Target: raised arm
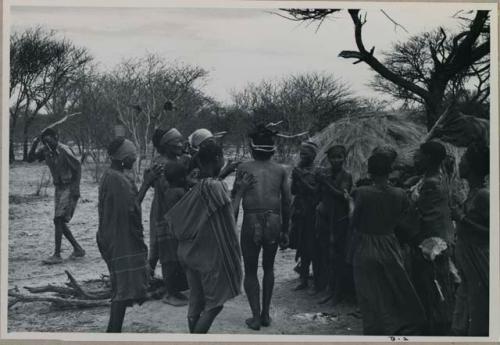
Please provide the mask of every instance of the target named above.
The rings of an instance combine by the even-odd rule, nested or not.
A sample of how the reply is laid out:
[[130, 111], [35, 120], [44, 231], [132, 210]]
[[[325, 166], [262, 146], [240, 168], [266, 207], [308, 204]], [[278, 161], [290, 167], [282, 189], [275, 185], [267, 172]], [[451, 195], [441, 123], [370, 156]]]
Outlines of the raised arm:
[[144, 172], [143, 181], [141, 185], [137, 196], [137, 200], [139, 204], [141, 204], [146, 194], [149, 189], [160, 175], [163, 171], [161, 165], [153, 165], [152, 167], [145, 170]]
[[37, 151], [37, 148], [40, 141], [40, 137], [36, 137], [33, 142], [29, 152], [28, 154], [27, 161], [30, 163], [34, 162], [36, 160], [41, 160], [42, 156], [40, 153], [40, 151]]

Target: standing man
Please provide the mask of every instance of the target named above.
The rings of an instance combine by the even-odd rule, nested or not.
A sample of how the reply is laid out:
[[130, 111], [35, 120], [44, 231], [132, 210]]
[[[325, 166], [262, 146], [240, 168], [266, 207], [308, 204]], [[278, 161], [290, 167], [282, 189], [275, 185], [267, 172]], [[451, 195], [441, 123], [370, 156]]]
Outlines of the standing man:
[[[50, 170], [55, 188], [55, 213], [54, 217], [55, 233], [55, 249], [53, 255], [42, 262], [46, 264], [57, 264], [62, 262], [61, 254], [61, 243], [63, 234], [73, 246], [73, 252], [69, 258], [83, 257], [85, 252], [73, 236], [68, 226], [68, 224], [74, 213], [80, 194], [81, 164], [69, 147], [59, 142], [57, 133], [53, 128], [48, 128], [42, 132], [40, 136], [35, 139], [28, 155], [28, 162], [33, 162], [37, 160], [40, 162], [45, 161]], [[37, 150], [40, 139], [44, 145], [41, 149]]]
[[[242, 194], [242, 200], [244, 215], [241, 233], [241, 245], [244, 264], [244, 286], [253, 316], [245, 321], [247, 326], [254, 330], [259, 330], [261, 326], [269, 326], [271, 321], [269, 311], [274, 283], [274, 262], [279, 243], [283, 247], [288, 247], [288, 229], [290, 213], [290, 191], [287, 170], [282, 166], [270, 160], [275, 151], [274, 138], [276, 133], [260, 125], [254, 132], [249, 135], [251, 142], [251, 149], [254, 160], [242, 163], [239, 167], [232, 193], [235, 201], [235, 213], [237, 218], [239, 202], [237, 197], [241, 188], [241, 182], [246, 174], [253, 175], [255, 183]], [[257, 274], [259, 254], [262, 248], [263, 252], [262, 266], [264, 271], [263, 279], [262, 310], [260, 300], [260, 288]]]

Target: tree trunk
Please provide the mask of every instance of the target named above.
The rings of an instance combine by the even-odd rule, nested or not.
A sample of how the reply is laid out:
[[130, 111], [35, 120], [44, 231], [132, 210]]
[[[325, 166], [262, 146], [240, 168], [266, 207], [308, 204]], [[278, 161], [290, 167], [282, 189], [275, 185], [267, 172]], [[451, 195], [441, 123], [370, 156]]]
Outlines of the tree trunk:
[[444, 100], [445, 92], [447, 81], [443, 80], [435, 80], [429, 85], [429, 96], [425, 102], [427, 126], [427, 131], [431, 129], [440, 116], [443, 110], [444, 106]]
[[29, 126], [28, 122], [26, 122], [23, 129], [23, 161], [27, 161], [28, 157], [28, 132]]
[[9, 162], [11, 163], [15, 161], [15, 149], [14, 140], [15, 130], [17, 122], [17, 118], [12, 116], [11, 117], [10, 127], [9, 138]]
[[15, 160], [15, 149], [14, 145], [13, 134], [11, 130], [9, 141], [9, 163], [13, 163]]

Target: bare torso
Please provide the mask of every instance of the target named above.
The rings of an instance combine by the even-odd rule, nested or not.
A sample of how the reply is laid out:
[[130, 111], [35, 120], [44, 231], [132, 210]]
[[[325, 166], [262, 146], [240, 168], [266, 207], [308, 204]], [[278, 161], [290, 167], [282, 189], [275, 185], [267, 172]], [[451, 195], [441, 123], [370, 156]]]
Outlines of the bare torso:
[[259, 161], [256, 160], [243, 163], [238, 168], [239, 172], [244, 173], [244, 172], [252, 174], [254, 176], [256, 183], [248, 190], [244, 193], [243, 202], [242, 200], [244, 210], [254, 210], [258, 209], [269, 210], [280, 210], [281, 204], [282, 192], [286, 184], [286, 171], [284, 167], [272, 161]]

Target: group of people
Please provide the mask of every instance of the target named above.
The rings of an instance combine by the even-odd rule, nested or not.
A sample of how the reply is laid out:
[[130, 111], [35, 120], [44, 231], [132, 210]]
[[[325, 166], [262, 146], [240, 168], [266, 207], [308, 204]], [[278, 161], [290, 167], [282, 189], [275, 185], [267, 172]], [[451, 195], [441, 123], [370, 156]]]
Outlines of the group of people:
[[375, 147], [368, 161], [368, 179], [359, 180], [354, 188], [352, 178], [344, 167], [347, 151], [343, 145], [335, 145], [327, 150], [328, 168], [314, 167], [317, 148], [312, 142], [305, 142], [301, 147], [299, 164], [292, 171], [291, 191], [294, 195], [290, 242], [296, 250], [297, 270], [301, 276], [297, 291], [308, 287], [311, 265], [314, 292], [327, 291], [327, 296], [320, 304], [332, 299], [334, 305], [344, 299], [356, 299], [362, 315], [364, 335], [452, 335], [487, 336], [489, 327], [489, 190], [486, 183], [489, 172], [489, 147], [483, 143], [472, 143], [463, 155], [459, 164], [459, 177], [467, 181], [470, 193], [462, 205], [454, 199], [449, 180], [442, 168], [447, 155], [445, 146], [436, 140], [421, 144], [414, 157], [414, 166], [418, 175], [401, 184], [407, 188], [396, 187], [390, 179], [398, 153], [391, 147]]
[[[327, 150], [329, 167], [315, 167], [318, 146], [309, 140], [301, 144], [299, 161], [290, 174], [286, 167], [273, 161], [276, 131], [260, 124], [248, 134], [252, 160], [225, 163], [223, 150], [217, 137], [208, 130], [201, 128], [188, 137], [189, 151], [185, 150], [185, 139], [177, 129], [156, 129], [152, 142], [157, 152], [138, 189], [129, 172], [138, 156], [134, 144], [123, 137], [117, 137], [107, 146], [111, 164], [102, 177], [99, 188], [97, 245], [110, 273], [113, 294], [107, 332], [120, 332], [127, 307], [144, 302], [158, 262], [165, 285], [164, 302], [174, 306], [188, 305], [188, 328], [191, 333], [206, 333], [228, 300], [240, 294], [242, 281], [252, 316], [245, 321], [249, 329], [258, 330], [271, 324], [270, 309], [274, 283], [274, 261], [279, 247], [296, 249], [297, 270], [300, 276], [299, 290], [309, 287], [312, 267], [312, 284], [314, 293], [327, 291], [324, 303], [330, 300], [337, 303], [344, 299], [356, 300], [362, 313], [364, 335], [488, 335], [489, 320], [489, 191], [485, 181], [489, 173], [489, 148], [483, 144], [473, 143], [461, 158], [459, 173], [469, 184], [469, 194], [464, 204], [456, 205], [450, 196], [449, 187], [440, 169], [447, 152], [441, 143], [432, 140], [421, 145], [414, 159], [420, 178], [405, 190], [392, 185], [389, 178], [398, 153], [392, 148], [376, 147], [368, 160], [369, 183], [355, 186], [352, 176], [345, 167], [348, 151], [343, 145], [334, 145]], [[79, 196], [80, 163], [68, 147], [58, 142], [57, 133], [50, 128], [42, 133], [30, 149], [29, 160], [45, 160], [51, 171], [56, 189], [55, 234], [56, 250], [46, 263], [61, 263], [61, 241], [63, 234], [74, 247], [72, 258], [84, 256], [85, 252], [73, 237], [68, 226]], [[150, 234], [149, 247], [145, 245], [140, 205], [149, 189], [154, 191], [150, 212]], [[244, 212], [239, 240], [236, 226], [241, 204]], [[231, 191], [223, 180], [234, 172], [236, 176]], [[257, 274], [261, 250], [263, 276], [261, 285]], [[40, 140], [45, 146], [37, 150]], [[189, 289], [189, 297], [182, 293]]]

